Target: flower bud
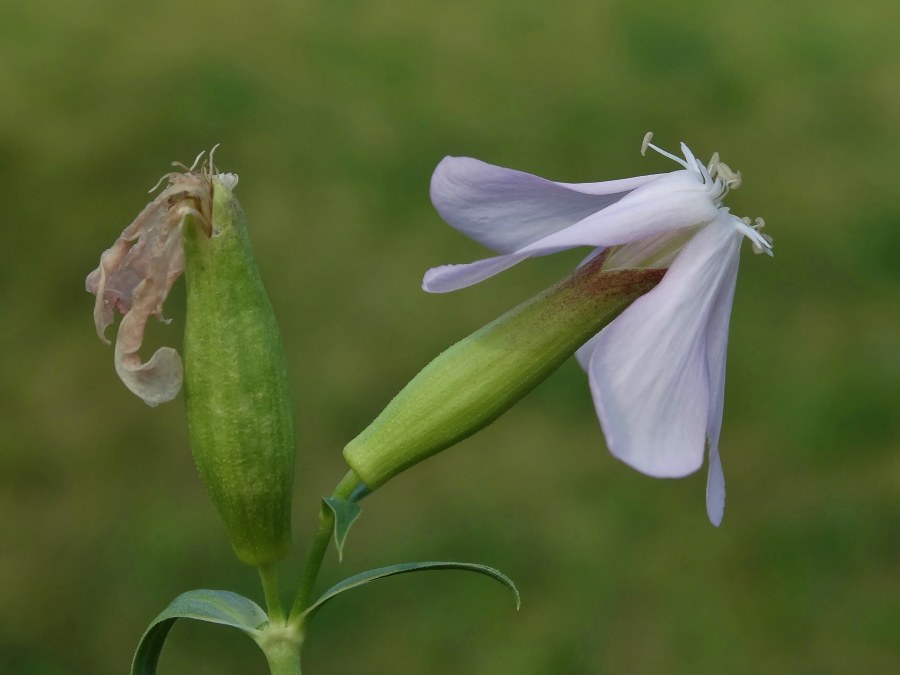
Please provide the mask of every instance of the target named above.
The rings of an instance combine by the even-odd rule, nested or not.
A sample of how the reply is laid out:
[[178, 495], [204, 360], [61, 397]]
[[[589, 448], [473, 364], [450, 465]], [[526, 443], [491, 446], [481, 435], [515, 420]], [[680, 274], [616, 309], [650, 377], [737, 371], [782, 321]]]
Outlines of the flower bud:
[[663, 277], [664, 269], [626, 269], [603, 271], [606, 253], [594, 258], [559, 283], [521, 304], [443, 352], [422, 370], [389, 404], [369, 426], [346, 446], [343, 452], [346, 461], [369, 489], [375, 489], [400, 472], [484, 428], [540, 383], [580, 347], [621, 312], [634, 300], [654, 287]]
[[294, 425], [283, 348], [278, 327], [252, 254], [243, 213], [231, 190], [235, 177], [210, 174], [212, 196], [211, 219], [207, 221], [201, 211], [186, 217], [183, 230], [187, 295], [187, 310], [184, 340], [185, 392], [190, 441], [197, 468], [225, 524], [237, 557], [245, 563], [257, 565], [271, 564], [287, 555], [292, 540], [290, 519], [294, 457]]

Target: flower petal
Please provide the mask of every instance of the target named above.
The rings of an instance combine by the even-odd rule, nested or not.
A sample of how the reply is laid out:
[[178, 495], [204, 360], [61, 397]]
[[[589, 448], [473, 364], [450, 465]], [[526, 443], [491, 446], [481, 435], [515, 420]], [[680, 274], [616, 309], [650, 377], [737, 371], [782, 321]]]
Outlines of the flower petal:
[[719, 209], [696, 173], [684, 170], [669, 173], [629, 193], [613, 204], [562, 230], [557, 231], [521, 248], [518, 252], [542, 255], [578, 246], [606, 247], [640, 241], [661, 234], [708, 223], [719, 216]]
[[469, 157], [445, 157], [437, 166], [431, 179], [431, 198], [435, 207], [446, 222], [471, 238], [500, 253], [511, 253], [554, 232], [561, 230], [611, 205], [631, 191], [664, 175], [660, 174], [595, 183], [562, 183], [550, 181], [528, 173], [496, 166]]
[[724, 515], [725, 499], [725, 483], [718, 448], [711, 445], [709, 452], [709, 463], [706, 492], [707, 513], [711, 523], [717, 527], [721, 524]]
[[174, 259], [184, 260], [181, 245], [181, 226], [169, 230], [167, 239], [160, 243], [159, 255], [149, 262], [144, 279], [134, 288], [130, 307], [120, 323], [115, 346], [114, 362], [117, 373], [126, 386], [149, 405], [154, 406], [173, 399], [180, 390], [183, 376], [183, 366], [177, 351], [169, 347], [159, 348], [145, 364], [141, 362], [139, 350], [143, 341], [145, 326], [150, 316], [159, 316], [171, 285], [167, 264]]
[[718, 381], [710, 378], [708, 325], [715, 314], [716, 349], [721, 340], [721, 312], [730, 308], [730, 290], [734, 285], [741, 238], [727, 214], [722, 214], [699, 232], [685, 247], [657, 287], [640, 298], [587, 345], [593, 349], [588, 366], [589, 380], [596, 408], [612, 454], [642, 472], [657, 477], [680, 477], [695, 471], [702, 464], [711, 411], [718, 409], [721, 416], [721, 403], [712, 400], [721, 394]]
[[433, 293], [443, 293], [458, 290], [476, 284], [509, 268], [531, 256], [527, 254], [513, 253], [480, 260], [466, 264], [443, 265], [427, 270], [423, 278], [422, 285], [423, 290]]
[[113, 321], [114, 310], [124, 314], [131, 306], [134, 289], [143, 278], [146, 259], [153, 256], [141, 256], [142, 251], [154, 248], [160, 231], [166, 227], [168, 207], [164, 201], [158, 198], [146, 205], [137, 217], [122, 233], [113, 245], [101, 255], [99, 266], [86, 277], [86, 290], [95, 295], [94, 319], [97, 333], [102, 341], [109, 344], [109, 340], [105, 336], [105, 330]]
[[[423, 280], [423, 289], [430, 292], [449, 292], [473, 285], [509, 268], [530, 257], [547, 255], [578, 246], [605, 247], [633, 242], [665, 233], [708, 223], [720, 214], [696, 172], [677, 171], [655, 178], [621, 197], [614, 203], [561, 230], [555, 231], [511, 253], [466, 264], [441, 266], [428, 270]], [[520, 175], [551, 185], [558, 185], [527, 174]], [[471, 207], [469, 215], [473, 218], [479, 208]], [[493, 218], [491, 207], [482, 212]], [[477, 238], [472, 232], [466, 231], [471, 236]]]
[[707, 425], [707, 435], [709, 446], [709, 463], [706, 496], [708, 516], [713, 525], [719, 526], [724, 515], [725, 497], [725, 486], [718, 445], [722, 426], [728, 333], [738, 268], [739, 258], [735, 255], [734, 269], [723, 279], [712, 307], [707, 326], [707, 362], [709, 377], [710, 404]]
[[576, 351], [575, 356], [578, 363], [585, 372], [589, 372], [590, 363], [600, 339], [600, 333], [599, 333], [590, 339]]

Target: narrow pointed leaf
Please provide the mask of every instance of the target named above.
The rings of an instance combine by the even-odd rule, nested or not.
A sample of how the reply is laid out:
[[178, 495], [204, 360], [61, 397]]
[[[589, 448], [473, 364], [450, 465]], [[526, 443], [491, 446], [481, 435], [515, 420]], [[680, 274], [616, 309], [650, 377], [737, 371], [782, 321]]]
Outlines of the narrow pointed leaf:
[[161, 651], [168, 634], [175, 622], [180, 618], [187, 618], [235, 627], [255, 639], [260, 627], [264, 626], [268, 620], [266, 613], [254, 602], [240, 595], [227, 591], [199, 589], [184, 593], [175, 598], [169, 606], [154, 619], [142, 637], [135, 654], [131, 671], [132, 675], [155, 675]]
[[334, 529], [334, 540], [338, 555], [339, 561], [342, 561], [342, 554], [344, 545], [351, 526], [359, 516], [361, 512], [361, 508], [358, 503], [333, 497], [328, 497], [323, 499], [324, 502], [333, 513], [335, 518]]
[[459, 570], [473, 572], [487, 576], [499, 582], [505, 586], [514, 594], [517, 611], [520, 607], [521, 601], [519, 592], [513, 581], [497, 569], [484, 565], [473, 563], [445, 561], [429, 561], [425, 562], [403, 563], [369, 570], [347, 578], [330, 588], [304, 612], [305, 617], [310, 617], [327, 602], [342, 593], [380, 579], [401, 574], [424, 571], [437, 570]]

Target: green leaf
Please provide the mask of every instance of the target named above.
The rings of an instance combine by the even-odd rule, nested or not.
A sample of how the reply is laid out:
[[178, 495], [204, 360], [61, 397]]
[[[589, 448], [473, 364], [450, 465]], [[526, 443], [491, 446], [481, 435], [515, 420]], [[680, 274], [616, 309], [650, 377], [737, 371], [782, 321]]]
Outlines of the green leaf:
[[327, 602], [343, 592], [362, 586], [376, 580], [401, 574], [423, 571], [438, 570], [458, 570], [474, 572], [487, 576], [501, 583], [512, 591], [515, 597], [517, 611], [520, 607], [521, 601], [519, 592], [513, 581], [503, 573], [489, 566], [473, 563], [445, 561], [430, 561], [426, 562], [403, 563], [369, 570], [347, 578], [330, 588], [304, 612], [304, 617], [309, 618]]
[[135, 654], [131, 671], [132, 675], [155, 675], [161, 650], [168, 634], [177, 619], [186, 618], [232, 626], [256, 639], [262, 627], [269, 621], [266, 613], [254, 602], [244, 597], [229, 591], [198, 589], [181, 594], [161, 613], [152, 622], [142, 637]]
[[324, 502], [333, 513], [335, 517], [334, 530], [334, 538], [339, 560], [342, 561], [342, 554], [344, 545], [350, 528], [361, 513], [361, 507], [356, 502], [333, 497], [328, 497], [323, 499]]

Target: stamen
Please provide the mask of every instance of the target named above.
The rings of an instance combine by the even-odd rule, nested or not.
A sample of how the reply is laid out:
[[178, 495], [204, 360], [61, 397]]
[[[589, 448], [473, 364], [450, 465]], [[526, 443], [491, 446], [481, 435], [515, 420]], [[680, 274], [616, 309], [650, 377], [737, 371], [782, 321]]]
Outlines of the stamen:
[[755, 242], [751, 242], [752, 246], [753, 252], [757, 254], [764, 253], [764, 252], [771, 256], [773, 255], [772, 250], [773, 243], [773, 239], [770, 235], [766, 234], [760, 234], [761, 238], [765, 241], [768, 246], [765, 248], [758, 246]]
[[[737, 229], [750, 240], [754, 253], [765, 253], [770, 256], [773, 256], [772, 245], [773, 240], [770, 236], [761, 233], [751, 225], [749, 218], [738, 218], [734, 217], [734, 222]], [[757, 221], [762, 220], [757, 217]]]
[[742, 183], [742, 177], [740, 171], [735, 172], [726, 164], [720, 160], [718, 152], [714, 152], [709, 163], [709, 171], [711, 176], [715, 179], [721, 180], [725, 186], [727, 190], [737, 189]]
[[163, 182], [165, 180], [170, 179], [171, 174], [163, 174], [157, 182], [153, 187], [148, 190], [148, 193], [151, 193], [157, 190]]
[[176, 160], [171, 162], [171, 166], [181, 169], [185, 173], [192, 173], [196, 167], [200, 159], [205, 151], [201, 151], [201, 152], [195, 159], [193, 163], [190, 167], [181, 162]]
[[720, 162], [717, 173], [722, 176], [729, 189], [736, 189], [742, 185], [742, 175], [740, 171], [732, 171], [728, 165], [723, 162]]
[[210, 170], [214, 173], [214, 161], [213, 163], [214, 154], [217, 149], [222, 143], [217, 143], [209, 152], [209, 156], [208, 158]]
[[753, 249], [754, 253], [769, 252], [773, 244], [773, 237], [765, 233], [760, 232], [765, 226], [765, 221], [760, 217], [756, 217], [752, 226], [752, 227], [768, 245], [768, 249], [764, 249], [760, 247], [754, 242], [753, 245]]
[[[201, 151], [197, 156], [192, 164], [188, 170], [188, 172], [192, 172], [196, 169], [201, 158], [205, 153], [205, 151]], [[210, 153], [210, 162], [212, 157], [212, 150]], [[215, 150], [215, 148], [212, 149]]]
[[648, 132], [644, 137], [641, 149], [641, 154], [645, 155], [647, 147], [651, 148], [660, 154], [674, 161], [686, 169], [690, 170], [695, 167], [689, 166], [686, 160], [680, 158], [662, 149], [650, 142], [653, 136], [653, 132]]

